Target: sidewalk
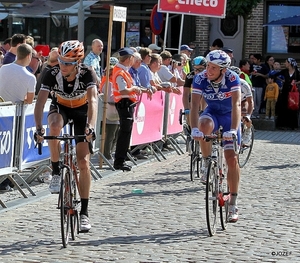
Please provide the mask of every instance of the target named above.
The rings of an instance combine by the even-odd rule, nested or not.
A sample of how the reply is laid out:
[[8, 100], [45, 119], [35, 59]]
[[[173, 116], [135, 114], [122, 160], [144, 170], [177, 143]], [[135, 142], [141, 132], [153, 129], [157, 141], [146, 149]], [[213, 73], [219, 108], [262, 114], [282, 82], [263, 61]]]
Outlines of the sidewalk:
[[[167, 160], [161, 162], [151, 161], [137, 167], [130, 172], [112, 173], [93, 184], [90, 201], [90, 217], [93, 229], [87, 234], [80, 234], [76, 240], [71, 242], [67, 249], [62, 249], [60, 237], [60, 227], [59, 212], [56, 208], [57, 195], [47, 195], [47, 198], [5, 211], [1, 210], [1, 227], [0, 254], [1, 262], [93, 262], [102, 263], [113, 262], [123, 263], [194, 262], [232, 262], [297, 262], [300, 257], [300, 225], [298, 216], [299, 198], [299, 166], [300, 132], [270, 132], [256, 131], [253, 153], [249, 162], [242, 170], [239, 198], [240, 218], [237, 223], [229, 225], [225, 232], [219, 227], [215, 237], [208, 237], [205, 218], [204, 186], [197, 182], [193, 183], [189, 181], [189, 159], [187, 154], [183, 155], [172, 154], [167, 156]], [[132, 189], [143, 189], [143, 194], [133, 194]]]

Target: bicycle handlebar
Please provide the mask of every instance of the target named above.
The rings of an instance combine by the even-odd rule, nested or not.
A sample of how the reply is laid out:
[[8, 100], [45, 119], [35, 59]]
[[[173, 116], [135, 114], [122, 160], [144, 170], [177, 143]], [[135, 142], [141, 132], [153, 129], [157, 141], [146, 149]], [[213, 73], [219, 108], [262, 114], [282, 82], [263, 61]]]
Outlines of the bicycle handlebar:
[[[63, 136], [59, 135], [61, 136], [44, 136], [42, 137], [46, 140], [57, 140], [66, 141], [76, 139], [74, 140], [82, 139], [86, 139], [86, 135], [61, 135]], [[88, 142], [89, 150], [90, 154], [94, 154], [93, 145], [92, 146], [92, 141], [85, 141]], [[38, 150], [38, 154], [41, 155], [42, 155], [42, 143], [37, 143]]]
[[[204, 135], [204, 138], [203, 139], [208, 142], [208, 141], [212, 141], [220, 139], [221, 140], [222, 140], [222, 136], [223, 134], [221, 133], [219, 138], [219, 134], [215, 133], [214, 133], [210, 135]], [[239, 152], [238, 144], [237, 135], [236, 137], [233, 133], [233, 145], [235, 153], [238, 154]]]

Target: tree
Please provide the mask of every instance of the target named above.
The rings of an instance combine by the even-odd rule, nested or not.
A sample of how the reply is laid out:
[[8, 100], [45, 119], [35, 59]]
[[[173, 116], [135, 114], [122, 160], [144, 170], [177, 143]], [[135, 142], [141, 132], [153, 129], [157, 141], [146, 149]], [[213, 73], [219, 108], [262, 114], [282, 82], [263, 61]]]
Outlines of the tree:
[[244, 20], [244, 24], [243, 33], [244, 35], [243, 40], [242, 55], [244, 58], [245, 54], [245, 51], [247, 35], [247, 29], [248, 21], [252, 13], [253, 9], [257, 7], [257, 5], [263, 1], [264, 0], [227, 0], [226, 15], [230, 17], [231, 16], [242, 16]]

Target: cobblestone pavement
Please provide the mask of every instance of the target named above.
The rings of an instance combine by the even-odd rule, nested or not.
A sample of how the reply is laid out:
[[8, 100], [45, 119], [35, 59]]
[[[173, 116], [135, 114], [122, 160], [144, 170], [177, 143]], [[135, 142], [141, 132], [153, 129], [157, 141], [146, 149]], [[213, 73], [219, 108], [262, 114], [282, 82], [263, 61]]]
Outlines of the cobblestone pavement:
[[[56, 208], [57, 195], [49, 195], [41, 200], [0, 212], [1, 222], [0, 261], [4, 263], [9, 262], [102, 262], [135, 263], [190, 262], [252, 262], [299, 262], [300, 257], [299, 188], [299, 162], [300, 142], [299, 133], [269, 132], [257, 132], [252, 156], [246, 167], [242, 169], [242, 174], [239, 201], [240, 217], [237, 223], [229, 225], [225, 232], [219, 227], [215, 236], [208, 237], [205, 218], [204, 187], [197, 182], [193, 183], [189, 181], [189, 159], [187, 154], [183, 155], [172, 154], [167, 156], [167, 160], [160, 162], [152, 161], [135, 168], [131, 172], [111, 173], [111, 175], [93, 183], [90, 202], [90, 216], [92, 228], [89, 234], [82, 234], [65, 249], [61, 246], [59, 212]], [[143, 189], [144, 194], [133, 194], [132, 189]]]

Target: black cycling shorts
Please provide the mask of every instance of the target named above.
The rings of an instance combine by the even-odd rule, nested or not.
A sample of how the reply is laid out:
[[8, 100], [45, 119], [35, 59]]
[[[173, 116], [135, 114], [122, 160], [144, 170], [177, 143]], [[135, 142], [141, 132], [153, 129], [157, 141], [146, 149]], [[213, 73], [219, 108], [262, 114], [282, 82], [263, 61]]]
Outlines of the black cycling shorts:
[[[55, 99], [53, 99], [51, 103], [49, 111], [48, 116], [55, 112], [59, 113], [62, 117], [64, 122], [64, 126], [70, 121], [68, 120], [73, 120], [74, 135], [84, 135], [87, 121], [87, 116], [88, 104], [86, 104], [77, 108], [70, 108], [57, 103]], [[85, 139], [83, 139], [76, 140], [76, 143], [85, 141], [83, 140]]]

